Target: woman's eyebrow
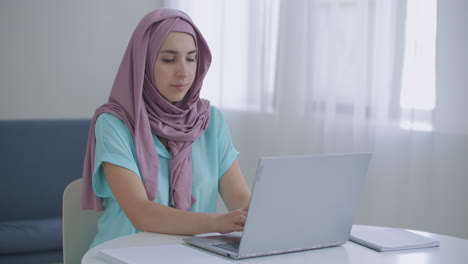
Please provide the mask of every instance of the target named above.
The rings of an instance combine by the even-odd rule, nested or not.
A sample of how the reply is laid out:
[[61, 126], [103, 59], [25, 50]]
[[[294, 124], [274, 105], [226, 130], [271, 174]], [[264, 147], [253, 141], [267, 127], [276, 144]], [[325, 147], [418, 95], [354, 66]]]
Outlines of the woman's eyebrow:
[[[159, 53], [167, 53], [176, 55], [180, 53], [179, 51], [173, 50], [164, 50]], [[189, 55], [197, 53], [197, 50], [193, 50], [191, 51], [190, 51], [186, 54], [190, 54]]]

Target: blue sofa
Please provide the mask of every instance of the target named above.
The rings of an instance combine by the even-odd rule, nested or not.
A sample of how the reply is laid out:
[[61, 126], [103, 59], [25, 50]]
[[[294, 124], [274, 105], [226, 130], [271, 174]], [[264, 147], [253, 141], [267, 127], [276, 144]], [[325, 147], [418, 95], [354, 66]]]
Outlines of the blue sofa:
[[0, 263], [9, 264], [58, 263], [62, 262], [62, 197], [65, 187], [72, 181], [81, 177], [90, 120], [2, 120], [0, 126]]

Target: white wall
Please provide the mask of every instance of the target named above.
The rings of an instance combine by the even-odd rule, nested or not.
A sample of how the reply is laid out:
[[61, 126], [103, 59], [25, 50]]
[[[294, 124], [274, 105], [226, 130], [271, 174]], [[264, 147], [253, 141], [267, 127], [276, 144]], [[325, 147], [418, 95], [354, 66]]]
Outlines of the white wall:
[[159, 6], [158, 1], [150, 0], [129, 1], [125, 0], [82, 0], [78, 1], [46, 0], [41, 1], [29, 0], [7, 0], [0, 3], [0, 119], [59, 118], [89, 118], [97, 107], [106, 102], [117, 70], [131, 34], [142, 16]]
[[436, 51], [437, 53], [436, 59], [437, 65], [436, 71], [437, 103], [438, 109], [436, 113], [436, 121], [440, 126], [436, 129], [441, 129], [451, 133], [462, 134], [468, 132], [468, 118], [463, 113], [468, 113], [468, 106], [467, 102], [468, 96], [468, 30], [466, 26], [468, 23], [468, 1], [464, 0], [438, 0], [438, 14]]
[[[0, 119], [75, 118], [90, 118], [96, 108], [106, 101], [122, 56], [132, 32], [141, 17], [151, 10], [158, 7], [158, 1], [152, 0], [129, 1], [125, 0], [91, 0], [71, 1], [49, 0], [0, 1]], [[370, 182], [364, 197], [366, 201], [377, 201], [373, 203], [365, 203], [358, 216], [359, 222], [371, 224], [398, 225], [468, 238], [468, 163], [462, 163], [467, 157], [456, 155], [468, 147], [468, 119], [462, 113], [468, 113], [468, 73], [468, 31], [464, 28], [468, 23], [468, 0], [440, 0], [438, 15], [437, 66], [437, 97], [439, 109], [435, 118], [441, 133], [434, 135], [436, 139], [433, 147], [438, 150], [437, 177], [431, 180], [430, 185], [418, 186], [419, 182], [409, 182], [410, 186], [406, 191], [416, 190], [423, 187], [428, 190], [419, 190], [418, 194], [431, 191], [436, 195], [428, 202], [424, 196], [414, 196], [410, 204], [404, 205], [404, 213], [414, 211], [412, 219], [402, 219], [394, 209], [400, 206], [387, 199], [396, 193], [376, 193], [382, 182]], [[252, 183], [258, 156], [273, 154], [278, 150], [273, 146], [278, 143], [269, 136], [268, 120], [264, 120], [261, 129], [251, 130], [251, 116], [225, 111], [227, 120], [231, 127], [233, 139], [241, 153], [240, 162], [250, 184]], [[296, 153], [303, 150], [291, 144], [284, 154]], [[382, 204], [381, 213], [375, 214], [376, 203]], [[398, 188], [396, 182], [388, 182], [389, 187]], [[440, 118], [448, 114], [452, 118]]]

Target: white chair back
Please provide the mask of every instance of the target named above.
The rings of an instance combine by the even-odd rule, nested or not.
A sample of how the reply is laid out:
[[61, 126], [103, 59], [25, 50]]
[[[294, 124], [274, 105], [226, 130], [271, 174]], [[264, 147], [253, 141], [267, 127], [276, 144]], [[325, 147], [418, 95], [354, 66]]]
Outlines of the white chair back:
[[80, 264], [83, 256], [87, 251], [94, 238], [94, 237], [97, 232], [97, 226], [99, 218], [102, 213], [90, 210], [81, 210], [81, 200], [82, 180], [78, 179], [69, 184], [66, 188], [63, 194], [63, 221], [63, 256], [64, 264]]

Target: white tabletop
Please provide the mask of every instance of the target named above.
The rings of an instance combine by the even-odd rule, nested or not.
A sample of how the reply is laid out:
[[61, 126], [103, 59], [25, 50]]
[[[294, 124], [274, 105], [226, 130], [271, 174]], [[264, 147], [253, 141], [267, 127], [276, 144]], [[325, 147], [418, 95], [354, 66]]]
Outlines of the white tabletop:
[[[464, 264], [468, 263], [468, 240], [452, 237], [424, 232], [420, 232], [416, 231], [416, 233], [436, 239], [440, 241], [439, 247], [412, 250], [408, 250], [385, 252], [378, 252], [359, 245], [352, 242], [348, 242], [342, 246], [292, 253], [270, 256], [253, 258], [244, 260], [234, 260], [200, 249], [196, 249], [207, 253], [218, 256], [234, 263], [240, 262], [245, 263], [297, 263], [358, 264], [376, 263], [383, 264], [420, 264], [431, 263]], [[104, 249], [171, 244], [176, 244], [185, 243], [181, 240], [186, 236], [180, 236], [151, 233], [137, 233], [108, 241], [97, 246], [86, 253], [82, 260], [83, 264], [91, 264], [109, 263], [98, 254], [100, 250]], [[357, 230], [370, 229], [379, 227], [361, 226], [353, 226], [353, 230]]]

